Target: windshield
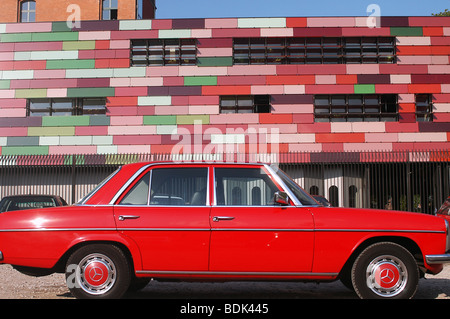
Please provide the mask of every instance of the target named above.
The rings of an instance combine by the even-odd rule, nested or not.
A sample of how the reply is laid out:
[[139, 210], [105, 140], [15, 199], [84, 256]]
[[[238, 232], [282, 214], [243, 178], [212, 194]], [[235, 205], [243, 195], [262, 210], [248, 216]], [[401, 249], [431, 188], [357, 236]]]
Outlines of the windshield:
[[292, 193], [295, 195], [302, 205], [309, 206], [317, 206], [318, 204], [309, 194], [305, 192], [302, 188], [277, 166], [271, 166], [277, 174], [282, 180]]

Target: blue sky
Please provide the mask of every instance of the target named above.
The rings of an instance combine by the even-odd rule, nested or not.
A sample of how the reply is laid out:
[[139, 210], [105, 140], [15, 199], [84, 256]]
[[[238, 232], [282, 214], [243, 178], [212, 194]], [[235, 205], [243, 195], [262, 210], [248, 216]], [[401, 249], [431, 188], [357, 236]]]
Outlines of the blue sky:
[[224, 1], [212, 0], [156, 0], [157, 9], [156, 18], [160, 19], [169, 18], [204, 18], [227, 17], [285, 17], [294, 16], [298, 17], [313, 16], [368, 16], [367, 7], [371, 4], [377, 4], [381, 10], [381, 16], [429, 16], [433, 13], [444, 11], [446, 8], [450, 9], [450, 0], [398, 0], [347, 0], [343, 1], [335, 0], [228, 0]]

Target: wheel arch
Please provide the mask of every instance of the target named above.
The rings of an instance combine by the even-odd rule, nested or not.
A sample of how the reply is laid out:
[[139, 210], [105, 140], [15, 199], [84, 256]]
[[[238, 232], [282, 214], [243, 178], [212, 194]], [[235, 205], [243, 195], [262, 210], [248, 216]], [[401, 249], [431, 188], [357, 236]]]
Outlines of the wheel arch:
[[60, 258], [53, 268], [55, 272], [60, 273], [64, 273], [67, 262], [69, 258], [74, 252], [83, 247], [96, 244], [106, 244], [118, 247], [122, 251], [126, 257], [130, 265], [130, 270], [132, 271], [136, 270], [136, 265], [140, 265], [140, 252], [130, 250], [130, 246], [122, 242], [114, 240], [84, 240], [76, 243], [69, 248]]
[[381, 242], [389, 242], [397, 244], [405, 248], [412, 254], [416, 261], [422, 274], [424, 272], [423, 269], [424, 261], [422, 252], [420, 248], [416, 242], [410, 238], [401, 236], [381, 236], [377, 237], [373, 237], [369, 238], [362, 242], [355, 248], [350, 256], [344, 265], [339, 273], [339, 276], [341, 279], [349, 275], [353, 264], [358, 256], [368, 247], [374, 244]]

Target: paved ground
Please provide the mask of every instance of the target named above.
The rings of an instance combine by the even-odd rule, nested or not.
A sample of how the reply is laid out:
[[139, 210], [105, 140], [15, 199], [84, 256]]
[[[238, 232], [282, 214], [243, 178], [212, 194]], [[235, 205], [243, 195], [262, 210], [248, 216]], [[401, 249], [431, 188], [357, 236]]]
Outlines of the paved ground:
[[[339, 282], [318, 284], [312, 283], [286, 283], [252, 282], [210, 283], [190, 283], [160, 282], [152, 281], [144, 290], [125, 296], [130, 299], [202, 299], [250, 299], [254, 298], [263, 299], [356, 299], [356, 295], [345, 287]], [[43, 277], [31, 277], [21, 274], [8, 265], [0, 265], [0, 299], [73, 299], [65, 284], [64, 275], [59, 274]], [[450, 299], [450, 264], [438, 276], [431, 276], [427, 275], [425, 279], [421, 279], [415, 299]]]

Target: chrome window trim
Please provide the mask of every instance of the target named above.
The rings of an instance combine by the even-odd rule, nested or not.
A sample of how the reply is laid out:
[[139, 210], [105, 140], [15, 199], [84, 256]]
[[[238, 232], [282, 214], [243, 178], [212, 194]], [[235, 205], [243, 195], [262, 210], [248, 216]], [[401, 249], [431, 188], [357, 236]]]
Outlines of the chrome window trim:
[[266, 164], [264, 164], [264, 165], [268, 171], [273, 177], [276, 181], [283, 189], [288, 195], [291, 200], [293, 201], [295, 206], [298, 207], [303, 207], [303, 205], [298, 199], [287, 186], [284, 182], [278, 175], [275, 171], [270, 165]]
[[122, 168], [122, 166], [121, 166], [117, 169], [111, 174], [102, 182], [94, 188], [92, 192], [90, 193], [89, 193], [77, 203], [75, 205], [79, 206], [81, 205], [85, 205], [86, 202], [91, 198], [106, 184], [116, 175], [118, 174], [118, 173]]
[[205, 168], [207, 168], [207, 190], [206, 203], [207, 205], [203, 206], [189, 206], [191, 205], [175, 206], [149, 205], [150, 199], [151, 184], [152, 172], [150, 177], [149, 188], [148, 205], [121, 205], [117, 204], [117, 206], [124, 207], [208, 207], [209, 199], [209, 171], [211, 163], [201, 162], [178, 163], [172, 162], [159, 162], [157, 163], [152, 163], [145, 165], [139, 169], [136, 173], [131, 176], [128, 180], [119, 190], [109, 203], [111, 205], [116, 206], [115, 202], [120, 198], [125, 191], [135, 180], [140, 174], [149, 168], [153, 166], [172, 165], [176, 166], [185, 164], [189, 164], [204, 165]]

